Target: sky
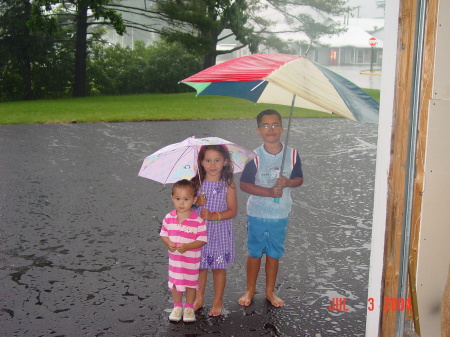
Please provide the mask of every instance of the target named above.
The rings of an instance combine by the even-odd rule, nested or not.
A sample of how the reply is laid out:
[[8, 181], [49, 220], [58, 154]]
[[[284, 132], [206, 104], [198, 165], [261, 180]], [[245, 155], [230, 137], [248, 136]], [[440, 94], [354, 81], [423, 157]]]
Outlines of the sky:
[[[378, 9], [376, 5], [377, 0], [348, 0], [348, 4], [353, 7], [360, 6], [359, 9], [359, 17], [364, 18], [382, 18], [384, 17], [384, 13], [382, 9]], [[356, 8], [354, 12], [355, 18], [357, 14], [357, 10]]]

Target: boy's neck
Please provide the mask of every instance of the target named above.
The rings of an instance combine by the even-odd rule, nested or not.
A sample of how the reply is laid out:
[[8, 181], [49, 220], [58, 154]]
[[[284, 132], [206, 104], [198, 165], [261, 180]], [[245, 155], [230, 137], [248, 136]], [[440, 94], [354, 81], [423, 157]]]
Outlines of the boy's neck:
[[264, 143], [264, 146], [265, 150], [271, 154], [277, 154], [281, 152], [283, 147], [282, 143], [280, 142], [276, 143]]

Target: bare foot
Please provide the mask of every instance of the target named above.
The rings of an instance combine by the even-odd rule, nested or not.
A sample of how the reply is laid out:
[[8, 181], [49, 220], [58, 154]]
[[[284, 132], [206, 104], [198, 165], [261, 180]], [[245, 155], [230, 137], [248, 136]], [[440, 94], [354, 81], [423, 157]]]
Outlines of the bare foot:
[[209, 313], [209, 316], [218, 316], [222, 315], [223, 305], [222, 301], [220, 304], [214, 304]]
[[194, 302], [193, 307], [194, 312], [198, 310], [204, 306], [204, 299], [202, 298], [203, 299], [196, 298]]
[[238, 303], [243, 306], [250, 306], [251, 303], [254, 296], [254, 292], [247, 290], [243, 296], [238, 300]]
[[272, 292], [272, 293], [266, 295], [267, 300], [275, 307], [280, 307], [284, 306], [284, 301], [275, 295], [276, 294]]

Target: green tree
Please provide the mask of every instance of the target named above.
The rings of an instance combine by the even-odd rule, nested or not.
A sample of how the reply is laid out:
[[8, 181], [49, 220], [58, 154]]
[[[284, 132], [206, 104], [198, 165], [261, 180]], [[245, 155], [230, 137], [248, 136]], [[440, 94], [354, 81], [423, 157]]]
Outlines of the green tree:
[[[160, 29], [160, 34], [170, 41], [176, 41], [183, 44], [188, 49], [204, 55], [204, 68], [215, 64], [216, 56], [224, 53], [228, 53], [248, 46], [251, 52], [257, 52], [260, 44], [276, 48], [283, 45], [277, 35], [287, 32], [304, 32], [310, 40], [310, 44], [316, 42], [320, 36], [338, 33], [343, 30], [339, 25], [328, 19], [329, 15], [340, 15], [348, 11], [347, 0], [268, 0], [264, 1], [250, 0], [216, 0], [155, 0], [157, 10], [168, 25]], [[223, 34], [227, 28], [241, 44], [231, 50], [225, 51], [219, 51], [216, 47], [219, 40], [229, 37]], [[262, 15], [269, 12], [281, 14], [289, 28], [282, 30], [274, 28], [278, 20], [268, 19]]]
[[92, 47], [90, 56], [88, 60], [88, 68], [89, 88], [91, 94], [101, 94], [114, 95], [121, 94], [144, 93], [144, 79], [143, 72], [147, 65], [148, 55], [143, 43], [137, 42], [133, 51], [130, 47], [121, 48], [121, 46], [98, 43]]
[[31, 17], [31, 0], [1, 0], [0, 5], [0, 86], [1, 100], [31, 99], [59, 95], [63, 94], [70, 79], [70, 75], [66, 70], [72, 60], [73, 49], [66, 42], [66, 34], [70, 34], [70, 31], [58, 30], [51, 36], [42, 31], [38, 32], [31, 30], [27, 24]]
[[[248, 46], [252, 53], [260, 51], [259, 46], [269, 47], [276, 50], [283, 51], [291, 49], [286, 42], [279, 38], [281, 33], [294, 33], [301, 32], [305, 33], [309, 40], [309, 44], [316, 42], [320, 36], [335, 34], [340, 32], [344, 29], [334, 22], [328, 19], [330, 15], [342, 15], [350, 9], [347, 5], [347, 0], [198, 0], [147, 0], [141, 8], [136, 7], [141, 2], [123, 1], [108, 5], [121, 13], [129, 13], [143, 20], [125, 21], [125, 26], [144, 31], [157, 33], [167, 41], [175, 41], [183, 45], [192, 52], [202, 56], [204, 60], [204, 68], [215, 64], [216, 56], [238, 50]], [[217, 50], [217, 43], [233, 35], [239, 43], [231, 50]], [[285, 28], [279, 28], [278, 20], [283, 20], [286, 24]], [[273, 13], [277, 14], [274, 20]]]
[[[329, 18], [332, 16], [340, 16], [352, 9], [347, 6], [347, 0], [336, 0], [332, 1], [326, 0], [265, 0], [265, 9], [277, 13], [281, 15], [285, 24], [282, 29], [276, 29], [277, 25], [275, 20], [266, 20], [262, 25], [261, 33], [276, 37], [283, 33], [302, 33], [307, 37], [308, 51], [312, 44], [316, 44], [321, 36], [339, 34], [347, 29]], [[295, 44], [304, 44], [301, 38], [300, 40], [291, 41]], [[266, 37], [266, 45], [271, 46], [270, 42]], [[278, 15], [276, 19], [280, 20]]]
[[73, 18], [76, 27], [75, 38], [75, 58], [74, 73], [73, 96], [78, 97], [87, 96], [87, 72], [88, 30], [89, 26], [101, 24], [111, 24], [119, 34], [123, 34], [125, 30], [121, 16], [114, 10], [107, 7], [112, 1], [110, 0], [75, 0], [71, 1], [41, 0], [37, 0], [33, 2], [33, 16], [30, 22], [34, 29], [38, 29], [50, 32], [57, 30], [57, 17], [60, 13], [53, 11], [54, 7], [61, 4], [61, 8], [65, 9]]
[[[73, 83], [73, 96], [86, 96], [90, 87], [95, 91], [100, 87], [96, 85], [100, 78], [107, 78], [108, 72], [100, 67], [89, 67], [93, 71], [102, 70], [91, 77], [87, 72], [88, 55], [90, 41], [101, 40], [101, 31], [96, 27], [110, 25], [121, 35], [126, 27], [160, 34], [165, 42], [177, 42], [169, 50], [181, 48], [180, 60], [185, 53], [203, 57], [203, 68], [214, 65], [217, 55], [231, 52], [217, 50], [217, 43], [231, 35], [236, 37], [238, 44], [232, 51], [248, 46], [251, 52], [258, 52], [262, 46], [285, 52], [291, 52], [298, 40], [290, 45], [278, 37], [281, 32], [305, 32], [312, 43], [322, 35], [336, 33], [340, 28], [326, 19], [327, 15], [338, 15], [345, 11], [346, 0], [220, 0], [147, 0], [143, 2], [125, 0], [113, 2], [113, 0], [0, 0], [2, 19], [7, 10], [22, 8], [11, 20], [0, 20], [0, 34], [2, 45], [8, 47], [0, 49], [0, 58], [2, 75], [6, 72], [10, 83], [16, 83], [22, 79], [25, 96], [30, 97], [39, 92], [39, 96], [66, 93]], [[124, 59], [122, 76], [131, 73], [130, 68], [139, 76], [130, 76], [130, 83], [135, 83], [142, 71], [140, 61], [134, 59], [130, 51], [116, 50], [116, 54], [122, 55]], [[111, 78], [118, 83], [107, 87], [114, 92], [122, 90], [127, 92], [135, 87], [142, 91], [143, 85], [122, 85], [118, 75], [113, 73]], [[270, 9], [281, 14], [288, 25], [283, 31], [276, 24], [279, 18], [269, 19], [263, 15]], [[67, 80], [67, 62], [72, 58], [72, 79]], [[16, 41], [14, 48], [6, 43], [13, 33]], [[124, 21], [121, 16], [125, 13], [133, 14], [133, 18]], [[18, 60], [13, 60], [13, 55], [18, 55], [18, 50], [26, 50]], [[42, 80], [47, 69], [51, 72], [46, 80]], [[130, 65], [132, 59], [138, 63], [135, 69]], [[53, 75], [57, 72], [63, 74], [59, 79]], [[161, 90], [154, 84], [151, 90]], [[13, 23], [18, 24], [22, 29], [15, 28]], [[162, 58], [159, 65], [166, 66]], [[143, 18], [148, 21], [137, 20], [135, 17]], [[149, 66], [147, 72], [154, 73]], [[5, 83], [3, 75], [0, 84]], [[96, 57], [96, 62], [101, 62], [100, 58]], [[30, 78], [38, 76], [34, 81]], [[4, 34], [8, 30], [10, 35]], [[20, 72], [14, 71], [20, 68]]]
[[197, 55], [193, 54], [185, 47], [179, 43], [167, 43], [160, 41], [148, 47], [149, 53], [149, 61], [145, 70], [145, 83], [147, 92], [166, 93], [174, 93], [192, 91], [188, 86], [179, 84], [180, 80], [188, 77], [202, 69], [202, 58]]
[[27, 99], [33, 99], [31, 66], [34, 53], [39, 46], [39, 39], [32, 35], [26, 23], [30, 17], [31, 11], [31, 5], [29, 1], [14, 0], [6, 1], [2, 0], [0, 3], [1, 18], [0, 23], [0, 87], [2, 94], [4, 100], [6, 96]]
[[254, 34], [253, 29], [248, 23], [249, 15], [247, 14], [248, 6], [246, 0], [221, 0], [217, 1], [205, 0], [184, 1], [176, 0], [156, 0], [156, 9], [166, 21], [168, 25], [161, 29], [161, 34], [169, 41], [175, 41], [180, 43], [193, 52], [203, 55], [204, 59], [203, 67], [205, 68], [215, 64], [216, 56], [231, 51], [218, 51], [216, 47], [221, 33], [226, 29], [230, 30], [241, 44], [240, 46], [233, 49], [232, 51], [248, 46], [252, 52], [256, 52], [259, 41], [258, 35]]
[[178, 84], [179, 80], [187, 77], [201, 69], [201, 58], [191, 54], [181, 44], [158, 42], [146, 47], [142, 41], [137, 41], [133, 48], [97, 43], [92, 49], [88, 64], [89, 82], [90, 92], [94, 94], [114, 94], [151, 93], [171, 93], [184, 92], [190, 90], [188, 86]]

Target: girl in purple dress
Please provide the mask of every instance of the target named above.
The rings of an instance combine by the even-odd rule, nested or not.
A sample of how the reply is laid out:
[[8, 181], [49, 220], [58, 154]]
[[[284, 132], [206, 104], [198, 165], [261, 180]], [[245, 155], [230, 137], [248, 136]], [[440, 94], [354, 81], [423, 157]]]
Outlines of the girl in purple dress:
[[236, 186], [233, 180], [233, 164], [228, 150], [225, 145], [206, 145], [200, 149], [198, 160], [199, 173], [192, 179], [201, 194], [197, 201], [197, 212], [207, 223], [208, 242], [202, 247], [199, 277], [198, 281], [200, 288], [197, 292], [194, 304], [194, 311], [204, 306], [204, 295], [207, 278], [208, 269], [212, 269], [214, 290], [213, 304], [208, 316], [218, 316], [222, 314], [223, 306], [223, 297], [226, 281], [226, 270], [230, 262], [234, 261], [235, 256], [233, 231], [231, 219], [235, 217], [237, 212]]

